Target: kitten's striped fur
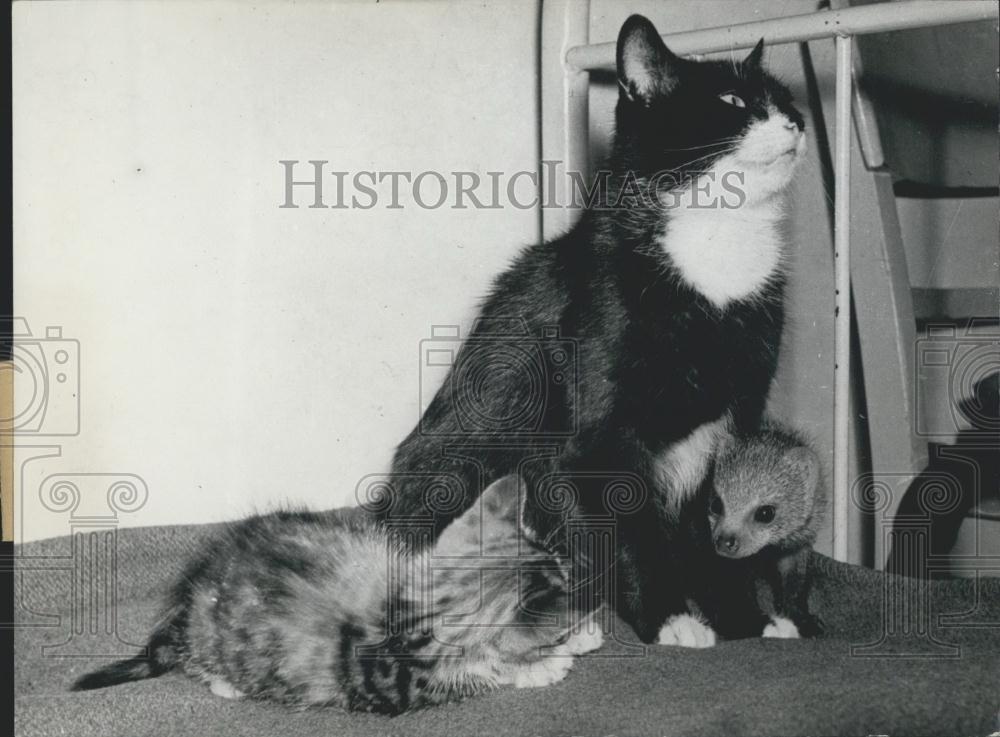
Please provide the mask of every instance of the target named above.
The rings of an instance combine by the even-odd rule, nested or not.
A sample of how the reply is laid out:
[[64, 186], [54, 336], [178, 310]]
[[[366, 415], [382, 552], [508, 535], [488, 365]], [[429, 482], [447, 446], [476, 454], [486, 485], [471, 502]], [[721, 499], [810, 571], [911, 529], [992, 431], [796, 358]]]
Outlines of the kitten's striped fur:
[[484, 492], [480, 502], [445, 530], [431, 550], [404, 554], [385, 529], [377, 529], [360, 510], [338, 510], [329, 514], [286, 513], [252, 518], [229, 528], [191, 563], [174, 588], [166, 615], [149, 640], [149, 656], [115, 663], [79, 679], [74, 689], [96, 688], [156, 676], [177, 668], [208, 683], [216, 694], [232, 697], [246, 696], [303, 705], [330, 705], [391, 714], [508, 685], [544, 686], [564, 678], [572, 663], [572, 655], [600, 645], [599, 639], [569, 638], [570, 599], [565, 569], [554, 556], [529, 542], [519, 531], [518, 478], [506, 476]]

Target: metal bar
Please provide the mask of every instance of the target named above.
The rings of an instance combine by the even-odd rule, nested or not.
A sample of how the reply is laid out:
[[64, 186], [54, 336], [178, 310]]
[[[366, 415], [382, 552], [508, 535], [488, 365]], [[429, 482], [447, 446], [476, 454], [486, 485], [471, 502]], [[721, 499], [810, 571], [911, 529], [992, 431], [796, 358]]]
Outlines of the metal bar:
[[839, 35], [836, 39], [835, 201], [834, 234], [835, 298], [834, 433], [833, 504], [833, 558], [842, 561], [847, 561], [848, 549], [849, 491], [850, 389], [851, 288], [850, 279], [850, 224], [851, 122], [853, 37]]
[[[542, 116], [541, 145], [542, 163], [539, 180], [542, 239], [549, 240], [569, 230], [580, 216], [580, 209], [567, 206], [573, 194], [567, 173], [577, 172], [586, 179], [589, 168], [589, 73], [566, 63], [567, 50], [589, 39], [590, 0], [546, 0], [542, 7], [542, 39], [541, 104]], [[556, 168], [550, 168], [545, 162], [553, 162]]]
[[[859, 35], [998, 18], [1000, 8], [995, 0], [906, 0], [838, 10], [832, 10], [736, 25], [711, 28], [662, 36], [673, 52], [683, 55], [700, 54], [753, 47], [762, 36], [770, 44], [792, 43], [836, 36]], [[615, 70], [615, 42], [574, 46], [567, 51], [566, 62], [579, 70]]]
[[[884, 156], [878, 127], [874, 112], [874, 106], [858, 81], [864, 78], [861, 57], [856, 46], [854, 57], [854, 73], [853, 108], [854, 123], [858, 136], [860, 149], [866, 169], [871, 170], [881, 168], [884, 164]], [[850, 7], [851, 0], [829, 0], [830, 9], [837, 11], [844, 10]]]

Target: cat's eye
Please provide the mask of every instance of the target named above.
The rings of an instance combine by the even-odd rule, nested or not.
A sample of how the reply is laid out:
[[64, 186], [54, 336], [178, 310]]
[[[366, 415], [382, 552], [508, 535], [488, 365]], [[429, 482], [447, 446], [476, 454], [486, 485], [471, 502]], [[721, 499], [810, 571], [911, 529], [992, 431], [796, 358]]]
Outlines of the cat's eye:
[[746, 103], [742, 98], [732, 93], [719, 94], [718, 98], [725, 103], [738, 108], [746, 108]]
[[774, 506], [770, 505], [763, 505], [756, 510], [754, 516], [755, 521], [764, 524], [770, 523], [774, 519], [776, 511]]
[[718, 495], [714, 495], [710, 501], [709, 509], [712, 514], [717, 515], [722, 515], [724, 510], [723, 503], [721, 499]]

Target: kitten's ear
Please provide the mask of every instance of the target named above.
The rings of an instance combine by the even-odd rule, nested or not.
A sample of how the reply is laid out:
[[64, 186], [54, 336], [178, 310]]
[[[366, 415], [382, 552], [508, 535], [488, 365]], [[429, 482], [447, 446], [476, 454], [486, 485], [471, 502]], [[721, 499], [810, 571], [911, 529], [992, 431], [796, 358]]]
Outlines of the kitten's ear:
[[433, 545], [434, 553], [440, 555], [452, 555], [467, 550], [471, 547], [479, 545], [482, 539], [482, 521], [481, 505], [477, 501], [468, 509], [449, 523], [438, 535]]
[[512, 474], [501, 478], [489, 485], [481, 494], [482, 511], [484, 522], [488, 519], [494, 522], [517, 526], [519, 520], [520, 506], [519, 500], [520, 480], [518, 474]]
[[748, 68], [758, 70], [762, 69], [762, 63], [764, 48], [764, 39], [762, 37], [755, 46], [748, 56], [743, 60], [743, 65]]
[[784, 462], [790, 466], [802, 481], [801, 491], [808, 496], [813, 494], [819, 482], [820, 470], [820, 465], [818, 457], [812, 449], [804, 446], [800, 446], [788, 450], [784, 456]]
[[519, 500], [520, 482], [518, 475], [512, 474], [501, 478], [488, 486], [472, 506], [446, 526], [439, 535], [434, 545], [434, 552], [439, 555], [466, 554], [471, 549], [481, 544], [485, 539], [496, 538], [505, 538], [518, 534], [520, 506]]
[[617, 75], [622, 94], [631, 101], [639, 101], [648, 106], [656, 96], [668, 94], [677, 83], [677, 73], [681, 60], [669, 50], [651, 22], [642, 15], [632, 15], [623, 24], [617, 41]]

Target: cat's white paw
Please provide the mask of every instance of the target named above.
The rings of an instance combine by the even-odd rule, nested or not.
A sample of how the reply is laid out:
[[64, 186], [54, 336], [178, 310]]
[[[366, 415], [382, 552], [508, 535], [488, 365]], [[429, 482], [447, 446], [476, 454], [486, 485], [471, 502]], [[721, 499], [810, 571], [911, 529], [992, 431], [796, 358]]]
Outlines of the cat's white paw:
[[762, 637], [771, 638], [795, 639], [800, 638], [800, 634], [795, 624], [791, 620], [784, 617], [777, 616], [772, 618], [771, 623], [766, 626], [763, 631]]
[[513, 685], [517, 688], [531, 688], [548, 686], [564, 679], [572, 667], [574, 660], [566, 655], [554, 655], [534, 662], [517, 667], [512, 678]]
[[716, 636], [714, 630], [699, 619], [689, 614], [682, 614], [671, 617], [659, 632], [658, 643], [662, 645], [678, 646], [696, 648], [705, 648], [714, 646], [716, 642]]
[[564, 651], [571, 655], [579, 655], [599, 649], [603, 644], [603, 633], [599, 626], [595, 623], [588, 623], [585, 627], [578, 631], [573, 633], [563, 644]]
[[221, 697], [229, 699], [239, 699], [244, 697], [244, 693], [237, 689], [224, 679], [212, 677], [209, 681], [210, 690], [214, 694]]

